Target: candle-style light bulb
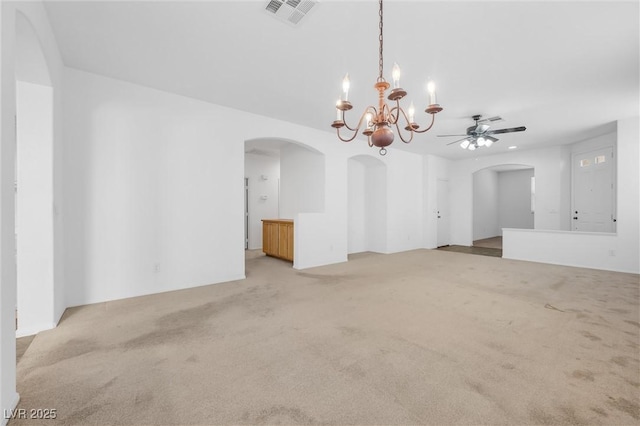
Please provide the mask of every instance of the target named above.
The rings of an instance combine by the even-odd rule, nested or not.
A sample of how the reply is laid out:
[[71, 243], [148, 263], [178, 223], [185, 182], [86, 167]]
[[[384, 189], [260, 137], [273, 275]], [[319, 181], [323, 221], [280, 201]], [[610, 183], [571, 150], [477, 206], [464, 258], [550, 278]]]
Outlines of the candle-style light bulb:
[[429, 104], [431, 105], [435, 105], [436, 103], [435, 84], [433, 81], [429, 81], [427, 85], [427, 90], [429, 94]]
[[343, 100], [346, 101], [348, 100], [348, 94], [350, 86], [350, 83], [349, 74], [347, 73], [344, 78], [343, 81], [342, 85], [343, 89]]
[[337, 115], [336, 116], [336, 120], [339, 121], [342, 119], [341, 114], [341, 110], [337, 107], [340, 105], [341, 101], [339, 98], [336, 103], [336, 111]]
[[371, 127], [372, 123], [371, 122], [372, 118], [372, 114], [371, 113], [367, 113], [365, 116], [365, 123], [367, 128]]
[[408, 110], [408, 115], [409, 121], [410, 123], [414, 123], [415, 108], [413, 102], [411, 102], [409, 107]]
[[399, 81], [401, 73], [400, 68], [397, 63], [394, 63], [392, 70], [392, 76], [394, 87], [395, 88], [399, 88]]

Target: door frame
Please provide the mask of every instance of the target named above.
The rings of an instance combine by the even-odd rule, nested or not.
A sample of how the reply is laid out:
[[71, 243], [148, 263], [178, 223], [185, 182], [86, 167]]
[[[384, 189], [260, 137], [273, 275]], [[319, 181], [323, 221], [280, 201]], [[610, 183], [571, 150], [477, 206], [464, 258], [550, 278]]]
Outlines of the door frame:
[[[436, 184], [436, 247], [440, 247], [449, 246], [451, 242], [450, 217], [450, 203], [449, 196], [450, 188], [448, 179], [438, 178]], [[442, 227], [446, 227], [446, 236], [441, 232], [444, 228]], [[444, 194], [446, 194], [445, 201], [440, 197]], [[445, 186], [445, 192], [442, 191], [443, 187], [442, 188], [443, 183]], [[442, 205], [441, 201], [444, 201], [444, 206]], [[446, 220], [442, 221], [444, 215]]]
[[[576, 211], [575, 203], [576, 189], [576, 169], [575, 169], [577, 157], [590, 153], [607, 150], [607, 155], [610, 154], [611, 163], [611, 218], [611, 231], [603, 231], [615, 233], [617, 230], [617, 172], [616, 149], [614, 145], [609, 144], [598, 147], [587, 148], [571, 153], [571, 184], [570, 207], [570, 231], [576, 231], [573, 217], [575, 217], [573, 213]], [[589, 231], [592, 232], [603, 232], [601, 231]]]

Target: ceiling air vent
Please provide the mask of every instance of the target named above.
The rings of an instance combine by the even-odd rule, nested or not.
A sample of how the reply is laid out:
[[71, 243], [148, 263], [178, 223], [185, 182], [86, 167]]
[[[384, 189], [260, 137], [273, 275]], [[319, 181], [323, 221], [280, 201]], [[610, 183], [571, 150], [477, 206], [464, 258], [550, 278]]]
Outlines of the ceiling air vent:
[[304, 17], [312, 10], [317, 1], [318, 0], [270, 0], [267, 4], [265, 9], [268, 13], [282, 21], [284, 21], [292, 25], [297, 25], [301, 20]]

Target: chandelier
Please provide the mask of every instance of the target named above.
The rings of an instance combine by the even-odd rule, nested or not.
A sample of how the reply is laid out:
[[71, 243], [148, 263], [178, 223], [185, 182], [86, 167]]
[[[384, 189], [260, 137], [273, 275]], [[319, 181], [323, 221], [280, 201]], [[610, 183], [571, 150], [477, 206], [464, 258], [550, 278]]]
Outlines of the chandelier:
[[[350, 83], [348, 72], [344, 77], [342, 98], [337, 101], [336, 105], [337, 117], [331, 126], [336, 129], [338, 138], [344, 142], [349, 142], [355, 139], [362, 129], [362, 134], [367, 136], [369, 146], [380, 148], [379, 155], [385, 155], [387, 151], [385, 147], [389, 146], [394, 140], [394, 133], [391, 126], [395, 126], [398, 135], [404, 143], [410, 143], [413, 139], [415, 133], [424, 133], [431, 129], [435, 120], [435, 115], [443, 109], [436, 101], [435, 86], [433, 82], [428, 83], [427, 88], [429, 95], [429, 105], [424, 112], [431, 114], [431, 124], [422, 130], [414, 121], [415, 108], [412, 102], [406, 112], [400, 105], [400, 100], [406, 96], [407, 92], [399, 86], [400, 68], [395, 63], [392, 70], [393, 88], [386, 99], [396, 103], [392, 108], [384, 100], [386, 91], [390, 88], [390, 84], [383, 78], [383, 0], [379, 0], [379, 74], [374, 87], [378, 92], [378, 108], [371, 105], [367, 106], [354, 127], [349, 126], [345, 120], [345, 112], [351, 110], [353, 106], [348, 100], [348, 94]], [[351, 132], [351, 137], [341, 137], [340, 130], [343, 126]], [[403, 128], [409, 133], [405, 137], [402, 133], [400, 126], [401, 121], [407, 125]]]

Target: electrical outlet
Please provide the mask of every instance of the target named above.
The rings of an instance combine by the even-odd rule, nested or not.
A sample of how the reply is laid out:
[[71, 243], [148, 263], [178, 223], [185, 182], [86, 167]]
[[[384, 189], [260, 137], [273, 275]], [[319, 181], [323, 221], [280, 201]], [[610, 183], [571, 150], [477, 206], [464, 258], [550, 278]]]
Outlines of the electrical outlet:
[[159, 273], [160, 271], [160, 263], [155, 263], [154, 267], [154, 271], [155, 273]]

